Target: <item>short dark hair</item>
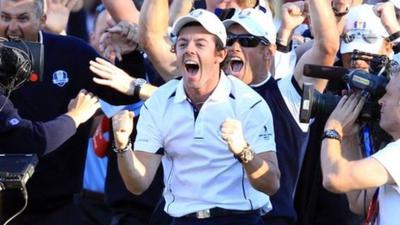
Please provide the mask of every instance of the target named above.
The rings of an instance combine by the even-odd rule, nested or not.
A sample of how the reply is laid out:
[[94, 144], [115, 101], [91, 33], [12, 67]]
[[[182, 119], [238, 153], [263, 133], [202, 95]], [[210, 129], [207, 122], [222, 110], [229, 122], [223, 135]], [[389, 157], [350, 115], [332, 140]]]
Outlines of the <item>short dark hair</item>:
[[[35, 14], [37, 17], [41, 17], [44, 13], [44, 0], [33, 0], [35, 10]], [[19, 2], [22, 0], [11, 0], [14, 2]]]

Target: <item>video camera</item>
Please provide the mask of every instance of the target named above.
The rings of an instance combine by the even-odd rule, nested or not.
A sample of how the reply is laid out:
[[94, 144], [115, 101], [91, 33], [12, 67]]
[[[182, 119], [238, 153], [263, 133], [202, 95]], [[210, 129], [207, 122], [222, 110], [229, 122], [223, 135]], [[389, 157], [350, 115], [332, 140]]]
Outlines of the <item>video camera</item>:
[[21, 40], [14, 40], [0, 39], [0, 88], [4, 89], [5, 91], [10, 92], [14, 90], [20, 86], [26, 81], [36, 82], [42, 80], [43, 67], [44, 63], [43, 56], [43, 45], [38, 42], [32, 42]]
[[38, 158], [36, 154], [0, 154], [0, 191], [2, 190], [20, 188], [26, 185], [27, 182], [34, 172], [34, 169], [38, 162]]
[[[386, 93], [386, 86], [390, 79], [384, 76], [379, 76], [366, 72], [363, 70], [351, 70], [341, 67], [335, 67], [306, 64], [304, 67], [303, 72], [305, 76], [332, 80], [339, 79], [345, 82], [348, 89], [355, 90], [362, 90], [368, 95], [367, 100], [358, 118], [361, 121], [365, 121], [378, 120], [380, 116], [380, 106], [377, 101]], [[329, 94], [322, 94], [315, 90], [312, 85], [305, 84], [303, 88], [303, 93], [300, 110], [300, 121], [307, 123], [314, 117], [320, 115], [329, 115], [335, 108], [341, 97], [337, 95]]]

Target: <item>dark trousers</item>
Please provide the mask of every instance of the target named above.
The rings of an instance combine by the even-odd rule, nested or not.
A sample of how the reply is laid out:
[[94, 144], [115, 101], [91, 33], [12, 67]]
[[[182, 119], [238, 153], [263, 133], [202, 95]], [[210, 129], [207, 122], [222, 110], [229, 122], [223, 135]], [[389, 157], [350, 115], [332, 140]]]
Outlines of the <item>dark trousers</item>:
[[221, 217], [218, 217], [202, 219], [192, 218], [173, 218], [171, 225], [264, 225], [262, 219], [259, 215], [247, 214], [246, 215], [242, 214], [239, 214], [235, 215]]
[[111, 221], [112, 215], [111, 210], [104, 200], [104, 195], [100, 193], [96, 193], [83, 190], [81, 195], [77, 196], [77, 203], [80, 207], [81, 213], [81, 225], [109, 225]]
[[22, 215], [18, 216], [8, 224], [11, 225], [80, 225], [80, 212], [78, 207], [71, 199], [71, 202], [67, 203], [63, 206], [59, 208], [49, 211], [29, 213], [23, 213]]

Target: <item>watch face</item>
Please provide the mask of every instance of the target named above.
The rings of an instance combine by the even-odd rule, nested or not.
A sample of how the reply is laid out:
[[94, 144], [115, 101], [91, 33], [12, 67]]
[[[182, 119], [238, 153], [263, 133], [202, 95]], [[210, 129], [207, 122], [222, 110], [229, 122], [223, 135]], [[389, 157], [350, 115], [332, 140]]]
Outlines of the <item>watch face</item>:
[[328, 130], [326, 133], [327, 135], [332, 137], [337, 135], [336, 134], [333, 130]]
[[340, 140], [341, 138], [339, 134], [338, 135], [337, 131], [333, 130], [327, 130], [325, 131], [323, 136], [328, 138], [332, 138]]
[[142, 86], [147, 83], [147, 81], [141, 78], [136, 78], [134, 82], [135, 82], [135, 86]]

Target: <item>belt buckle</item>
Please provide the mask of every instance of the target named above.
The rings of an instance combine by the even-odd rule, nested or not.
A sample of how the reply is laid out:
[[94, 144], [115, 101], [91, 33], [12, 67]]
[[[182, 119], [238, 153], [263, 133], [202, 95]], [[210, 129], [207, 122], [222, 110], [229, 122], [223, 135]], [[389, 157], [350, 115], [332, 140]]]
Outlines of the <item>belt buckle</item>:
[[206, 210], [201, 210], [196, 212], [196, 217], [197, 219], [201, 219], [210, 218], [211, 214], [210, 213], [210, 209], [204, 209]]

